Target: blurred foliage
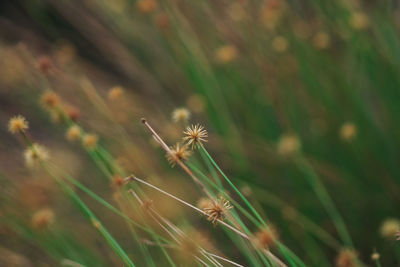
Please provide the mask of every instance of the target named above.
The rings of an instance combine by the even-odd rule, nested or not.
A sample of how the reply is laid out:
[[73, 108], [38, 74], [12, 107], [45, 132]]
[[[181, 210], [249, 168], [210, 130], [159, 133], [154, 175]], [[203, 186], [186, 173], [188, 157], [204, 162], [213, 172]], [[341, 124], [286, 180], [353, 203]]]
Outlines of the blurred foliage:
[[[182, 138], [186, 124], [170, 114], [184, 106], [190, 113], [190, 124], [200, 122], [208, 130], [209, 140], [205, 145], [223, 171], [267, 222], [277, 228], [279, 239], [309, 266], [374, 266], [371, 256], [375, 248], [381, 256], [382, 266], [399, 266], [400, 251], [393, 234], [400, 228], [399, 216], [400, 206], [400, 127], [397, 122], [400, 109], [400, 10], [397, 1], [340, 0], [336, 1], [308, 0], [223, 0], [219, 1], [159, 0], [94, 0], [78, 1], [59, 0], [3, 1], [0, 5], [0, 141], [0, 205], [0, 265], [13, 266], [10, 259], [18, 266], [81, 266], [121, 266], [122, 262], [91, 225], [61, 191], [49, 173], [40, 168], [26, 168], [22, 154], [25, 146], [6, 131], [10, 116], [21, 114], [29, 121], [29, 136], [48, 148], [52, 164], [67, 173], [132, 219], [159, 230], [157, 225], [142, 218], [120, 198], [121, 191], [112, 182], [117, 172], [122, 178], [132, 173], [194, 204], [204, 195], [179, 167], [171, 168], [163, 152], [139, 121], [144, 116], [170, 146]], [[133, 230], [120, 218], [73, 184], [69, 196], [76, 196], [91, 209], [88, 216], [93, 221], [94, 213], [137, 266], [166, 266], [170, 262], [156, 244], [146, 245], [143, 230]], [[247, 266], [257, 265], [238, 251], [246, 251], [241, 242], [170, 199], [147, 188], [142, 188], [160, 212], [188, 232], [198, 230], [211, 241], [220, 253]], [[95, 133], [101, 146], [94, 150], [66, 142], [65, 133], [75, 120], [89, 133]], [[203, 152], [197, 150], [188, 164], [206, 177], [223, 176]], [[55, 91], [61, 100], [63, 113], [41, 107], [40, 96], [48, 90]], [[36, 229], [32, 219], [42, 209], [50, 209], [53, 217], [50, 229]], [[361, 262], [346, 264], [346, 259], [337, 256], [343, 248], [355, 249]], [[167, 253], [177, 262], [181, 258], [172, 253]], [[233, 198], [240, 201], [234, 190], [230, 190]], [[256, 232], [256, 225], [248, 230]]]

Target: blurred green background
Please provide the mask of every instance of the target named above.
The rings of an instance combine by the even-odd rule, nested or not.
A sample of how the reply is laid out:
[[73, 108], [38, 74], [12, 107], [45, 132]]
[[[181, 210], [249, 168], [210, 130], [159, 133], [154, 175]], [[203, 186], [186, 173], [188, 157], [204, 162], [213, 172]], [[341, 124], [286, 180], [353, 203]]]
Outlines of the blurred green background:
[[[47, 147], [54, 162], [105, 199], [115, 203], [115, 191], [79, 144], [70, 144], [65, 139], [65, 128], [58, 114], [52, 114], [40, 107], [40, 95], [50, 88], [60, 96], [69, 114], [79, 115], [78, 121], [89, 131], [97, 134], [102, 144], [126, 173], [143, 177], [193, 203], [201, 197], [201, 192], [178, 167], [172, 168], [139, 121], [144, 116], [171, 146], [180, 138], [185, 125], [173, 121], [170, 116], [176, 108], [185, 107], [191, 112], [190, 124], [200, 122], [209, 131], [207, 149], [236, 186], [241, 189], [264, 218], [278, 229], [279, 239], [309, 266], [341, 266], [336, 257], [342, 247], [355, 248], [364, 266], [376, 266], [371, 256], [375, 248], [381, 256], [381, 266], [400, 266], [400, 251], [394, 235], [400, 228], [400, 127], [398, 121], [400, 109], [400, 10], [398, 1], [334, 0], [224, 0], [218, 1], [162, 0], [88, 0], [82, 1], [54, 0], [4, 1], [0, 4], [0, 179], [0, 266], [74, 266], [68, 260], [88, 266], [123, 266], [120, 261], [43, 170], [26, 168], [22, 154], [24, 147], [6, 130], [10, 116], [21, 114], [28, 120], [32, 137]], [[156, 193], [150, 196], [163, 214], [182, 226], [203, 229], [226, 256], [236, 255], [229, 239], [199, 216]], [[81, 196], [108, 228], [137, 266], [149, 266], [122, 221], [80, 191]], [[33, 215], [44, 208], [53, 210], [54, 222], [50, 231], [35, 230], [30, 223]], [[150, 246], [155, 266], [168, 266], [168, 262]], [[334, 224], [338, 216], [342, 218], [349, 237]], [[233, 257], [246, 266], [253, 266], [242, 256]]]

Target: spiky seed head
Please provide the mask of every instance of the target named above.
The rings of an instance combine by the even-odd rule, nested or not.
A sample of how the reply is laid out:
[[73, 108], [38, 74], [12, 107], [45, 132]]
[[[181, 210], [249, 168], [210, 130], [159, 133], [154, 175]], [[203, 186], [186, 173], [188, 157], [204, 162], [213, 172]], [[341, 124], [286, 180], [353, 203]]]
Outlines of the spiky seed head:
[[230, 45], [225, 45], [217, 49], [215, 54], [216, 60], [220, 63], [227, 63], [231, 62], [237, 58], [238, 52], [237, 48], [233, 45], [229, 44]]
[[168, 29], [170, 26], [170, 19], [166, 13], [161, 13], [159, 14], [158, 14], [155, 20], [156, 24], [157, 25], [159, 29], [164, 30]]
[[54, 213], [51, 209], [45, 208], [43, 209], [42, 209], [33, 214], [31, 221], [32, 225], [35, 229], [42, 229], [47, 228], [53, 223], [54, 219]]
[[207, 140], [208, 134], [204, 127], [199, 124], [195, 124], [197, 125], [192, 125], [191, 127], [187, 127], [186, 131], [182, 132], [186, 135], [183, 139], [185, 141], [187, 141], [187, 145], [191, 145], [192, 147], [192, 149], [201, 144], [201, 142], [207, 142]]
[[325, 32], [318, 32], [313, 38], [313, 43], [316, 48], [322, 50], [328, 48], [330, 44], [330, 35]]
[[83, 137], [82, 141], [84, 146], [89, 149], [94, 149], [97, 145], [99, 137], [95, 134], [87, 134]]
[[201, 95], [193, 94], [187, 98], [186, 103], [190, 110], [195, 113], [200, 113], [204, 111], [205, 106], [205, 102], [202, 96]]
[[220, 196], [219, 199], [213, 200], [211, 201], [209, 206], [206, 207], [202, 210], [207, 214], [208, 218], [207, 219], [213, 223], [215, 225], [217, 224], [219, 220], [223, 220], [227, 213], [229, 209], [233, 208], [229, 201]]
[[363, 30], [369, 27], [370, 21], [368, 15], [362, 12], [356, 12], [352, 15], [351, 19], [350, 24], [355, 30]]
[[336, 259], [336, 267], [353, 267], [358, 266], [357, 261], [358, 254], [355, 250], [349, 249], [342, 249], [339, 253]]
[[286, 134], [288, 135], [283, 135], [280, 139], [277, 146], [277, 153], [283, 156], [290, 156], [295, 154], [300, 151], [301, 145], [300, 141], [297, 136], [290, 134]]
[[124, 89], [120, 86], [116, 86], [112, 88], [111, 88], [108, 93], [108, 99], [110, 100], [114, 100], [112, 101], [120, 99], [124, 93]]
[[79, 140], [81, 136], [81, 130], [79, 126], [75, 125], [74, 125], [67, 129], [66, 136], [67, 140], [71, 141], [71, 142]]
[[258, 232], [256, 233], [254, 237], [255, 239], [255, 244], [261, 248], [268, 248], [276, 244], [276, 242], [278, 238], [278, 233], [275, 227], [271, 225], [269, 227], [262, 229]]
[[281, 36], [276, 36], [272, 41], [272, 46], [275, 51], [281, 53], [285, 52], [288, 48], [289, 44], [286, 38], [285, 38]]
[[54, 71], [54, 67], [52, 59], [49, 57], [44, 55], [38, 58], [37, 64], [39, 71], [46, 75], [50, 74]]
[[350, 122], [345, 122], [341, 127], [339, 133], [341, 139], [348, 142], [354, 139], [357, 135], [357, 127], [354, 123]]
[[141, 0], [137, 1], [137, 7], [140, 12], [145, 13], [149, 13], [156, 9], [158, 6], [158, 4], [156, 0]]
[[60, 101], [59, 97], [58, 96], [55, 92], [49, 90], [45, 92], [41, 95], [40, 102], [43, 108], [48, 109], [53, 109], [59, 105]]
[[388, 239], [392, 239], [396, 237], [396, 235], [400, 230], [400, 220], [399, 220], [395, 218], [389, 218], [384, 221], [383, 222], [380, 227], [380, 232], [381, 236]]
[[27, 148], [24, 153], [25, 164], [29, 167], [35, 167], [40, 161], [41, 160], [46, 160], [50, 157], [49, 156], [47, 149], [41, 145], [35, 143], [35, 144], [32, 145], [32, 147]]
[[189, 120], [190, 116], [190, 112], [188, 109], [184, 108], [176, 108], [172, 113], [172, 118], [173, 122], [178, 123], [185, 123]]
[[371, 255], [371, 259], [374, 261], [378, 261], [380, 258], [380, 254], [378, 252], [374, 251]]
[[66, 110], [67, 115], [72, 121], [76, 122], [80, 116], [80, 112], [79, 109], [78, 109], [74, 107], [68, 107]]
[[178, 161], [183, 161], [187, 159], [192, 153], [192, 152], [188, 150], [188, 146], [184, 144], [176, 143], [176, 145], [170, 148], [170, 152], [168, 152], [166, 156], [169, 163], [174, 167], [177, 162]]
[[8, 129], [12, 134], [21, 133], [25, 132], [29, 127], [28, 128], [28, 123], [26, 119], [21, 115], [19, 115], [12, 117], [9, 121], [8, 125]]

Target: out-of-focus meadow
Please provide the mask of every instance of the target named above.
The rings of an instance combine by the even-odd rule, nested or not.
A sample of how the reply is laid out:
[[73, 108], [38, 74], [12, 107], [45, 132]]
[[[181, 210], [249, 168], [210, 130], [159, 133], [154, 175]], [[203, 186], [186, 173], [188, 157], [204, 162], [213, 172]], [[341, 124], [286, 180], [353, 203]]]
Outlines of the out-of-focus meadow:
[[324, 0], [95, 0], [19, 0], [0, 3], [0, 266], [338, 266], [400, 266], [400, 190], [400, 7], [397, 1]]

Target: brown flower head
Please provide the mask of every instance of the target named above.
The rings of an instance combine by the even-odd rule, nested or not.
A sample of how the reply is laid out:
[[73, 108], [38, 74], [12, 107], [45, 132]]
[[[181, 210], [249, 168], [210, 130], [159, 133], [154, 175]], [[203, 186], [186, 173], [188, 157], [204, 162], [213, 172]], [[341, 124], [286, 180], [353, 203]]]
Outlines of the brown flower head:
[[74, 125], [67, 129], [66, 136], [67, 140], [71, 141], [76, 141], [80, 139], [82, 133], [80, 127], [76, 125]]
[[217, 224], [219, 220], [223, 220], [226, 214], [229, 209], [233, 208], [233, 206], [231, 206], [229, 201], [225, 199], [221, 196], [219, 199], [211, 201], [209, 206], [204, 208], [204, 212], [208, 215], [208, 220], [212, 222], [215, 226]]
[[168, 152], [166, 156], [169, 163], [174, 167], [178, 160], [182, 161], [186, 160], [192, 153], [192, 152], [188, 150], [188, 146], [187, 145], [183, 145], [179, 143], [176, 143], [176, 145], [170, 148], [170, 152]]
[[187, 122], [190, 117], [190, 111], [188, 109], [184, 108], [176, 108], [172, 113], [172, 118], [173, 122], [177, 123], [182, 122], [184, 123]]
[[55, 92], [49, 90], [43, 93], [40, 99], [40, 102], [44, 109], [53, 109], [59, 105], [60, 101], [59, 97], [58, 96]]
[[52, 210], [47, 208], [37, 211], [32, 217], [32, 226], [37, 229], [42, 229], [46, 228], [51, 224], [53, 223], [54, 219], [54, 214]]
[[358, 253], [357, 252], [351, 249], [342, 249], [339, 253], [336, 259], [336, 266], [339, 267], [354, 267], [359, 265], [357, 265], [357, 261]]
[[98, 136], [94, 134], [86, 134], [83, 138], [83, 144], [86, 148], [90, 149], [94, 149], [97, 145], [98, 141]]
[[47, 149], [41, 145], [34, 143], [32, 146], [32, 147], [27, 148], [24, 152], [24, 156], [26, 165], [31, 168], [37, 166], [37, 165], [40, 161], [41, 160], [46, 160], [50, 157], [49, 156]]
[[274, 245], [276, 241], [278, 238], [278, 233], [275, 227], [270, 225], [268, 228], [265, 228], [261, 230], [255, 234], [255, 243], [261, 248], [268, 248], [273, 245]]
[[37, 63], [37, 64], [39, 71], [46, 75], [51, 74], [54, 70], [54, 65], [52, 59], [49, 57], [44, 55], [40, 57], [39, 56]]
[[111, 88], [108, 93], [108, 99], [111, 100], [116, 100], [120, 99], [123, 95], [124, 94], [124, 90], [123, 88], [119, 86], [114, 86], [116, 87]]
[[9, 121], [8, 126], [9, 131], [14, 134], [21, 132], [25, 132], [28, 128], [28, 123], [24, 117], [20, 115], [12, 117]]

